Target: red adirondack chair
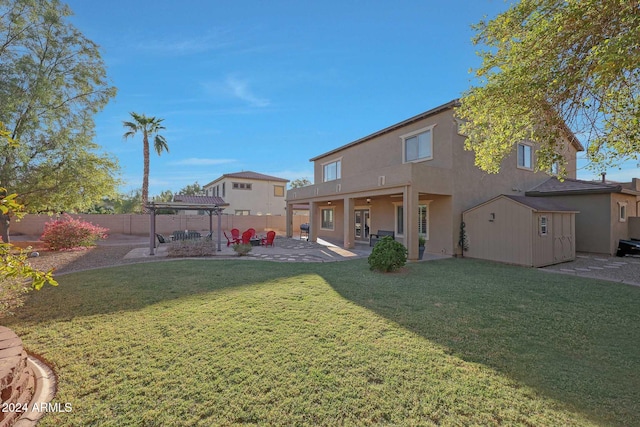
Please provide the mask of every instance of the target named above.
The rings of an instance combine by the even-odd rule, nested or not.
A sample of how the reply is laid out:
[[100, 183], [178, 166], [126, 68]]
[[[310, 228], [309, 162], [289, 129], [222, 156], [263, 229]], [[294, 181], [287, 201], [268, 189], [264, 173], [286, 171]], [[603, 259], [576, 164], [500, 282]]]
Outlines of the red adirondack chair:
[[250, 231], [251, 233], [251, 238], [254, 238], [256, 235], [256, 230], [254, 228], [250, 228], [246, 231]]
[[241, 242], [243, 244], [251, 244], [251, 231], [248, 230], [242, 233]]
[[231, 237], [228, 236], [226, 232], [224, 232], [224, 235], [227, 240], [227, 247], [231, 245], [232, 244], [236, 244], [241, 242], [238, 229], [232, 229], [231, 232]]
[[276, 237], [276, 232], [274, 231], [268, 231], [267, 234], [266, 238], [262, 239], [261, 244], [265, 246], [269, 246], [270, 244], [273, 248], [274, 243], [275, 235]]

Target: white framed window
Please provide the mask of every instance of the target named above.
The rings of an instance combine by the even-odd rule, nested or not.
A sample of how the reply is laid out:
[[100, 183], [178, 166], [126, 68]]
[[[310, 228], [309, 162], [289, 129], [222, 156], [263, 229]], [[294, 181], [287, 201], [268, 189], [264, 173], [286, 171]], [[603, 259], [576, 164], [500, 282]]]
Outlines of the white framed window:
[[539, 235], [542, 236], [546, 236], [548, 233], [548, 220], [546, 216], [541, 216], [539, 219]]
[[417, 130], [408, 134], [401, 136], [403, 147], [403, 163], [415, 162], [429, 160], [433, 158], [433, 137], [432, 137], [434, 125]]
[[322, 208], [321, 211], [321, 229], [330, 230], [334, 230], [334, 208]]
[[521, 142], [517, 144], [517, 166], [522, 169], [533, 170], [533, 149], [531, 145], [526, 143]]
[[[428, 201], [419, 203], [418, 210], [418, 234], [428, 240], [429, 240], [429, 205], [432, 201]], [[404, 224], [404, 207], [402, 202], [394, 202], [395, 210], [395, 235], [403, 238], [405, 225]]]
[[627, 202], [618, 202], [618, 214], [619, 212], [618, 218], [619, 222], [626, 222], [627, 216]]
[[341, 179], [341, 159], [337, 160], [323, 164], [323, 182], [326, 182]]
[[235, 211], [235, 215], [240, 216], [246, 216], [250, 215], [250, 210], [240, 210], [236, 209]]

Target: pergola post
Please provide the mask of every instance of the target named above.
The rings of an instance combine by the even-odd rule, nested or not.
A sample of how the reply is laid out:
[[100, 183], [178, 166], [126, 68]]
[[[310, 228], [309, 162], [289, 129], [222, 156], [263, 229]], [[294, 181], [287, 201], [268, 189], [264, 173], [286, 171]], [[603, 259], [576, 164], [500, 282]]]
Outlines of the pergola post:
[[150, 209], [150, 251], [149, 255], [154, 257], [155, 253], [155, 231], [156, 229], [155, 224], [156, 226], [155, 220], [156, 222], [155, 213], [156, 213], [155, 206], [152, 205], [147, 207]]

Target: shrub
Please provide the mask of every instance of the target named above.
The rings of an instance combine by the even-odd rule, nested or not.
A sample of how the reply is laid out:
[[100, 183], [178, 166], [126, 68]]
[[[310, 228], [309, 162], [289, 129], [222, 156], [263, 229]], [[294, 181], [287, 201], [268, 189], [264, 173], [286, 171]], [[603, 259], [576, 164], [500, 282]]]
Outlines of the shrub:
[[204, 239], [196, 240], [183, 240], [170, 242], [168, 246], [168, 256], [173, 257], [202, 257], [215, 255], [217, 248], [216, 244], [209, 237]]
[[250, 252], [252, 250], [252, 246], [249, 244], [233, 244], [233, 249], [239, 256], [243, 256]]
[[390, 236], [386, 236], [376, 244], [368, 258], [369, 265], [371, 270], [377, 270], [385, 272], [389, 272], [394, 271], [404, 266], [407, 260], [407, 249], [400, 243], [396, 241]]
[[40, 239], [45, 242], [47, 248], [54, 251], [82, 247], [95, 246], [97, 239], [107, 239], [108, 229], [100, 227], [88, 222], [73, 218], [69, 215], [65, 214], [62, 218], [46, 223], [44, 228], [44, 232]]

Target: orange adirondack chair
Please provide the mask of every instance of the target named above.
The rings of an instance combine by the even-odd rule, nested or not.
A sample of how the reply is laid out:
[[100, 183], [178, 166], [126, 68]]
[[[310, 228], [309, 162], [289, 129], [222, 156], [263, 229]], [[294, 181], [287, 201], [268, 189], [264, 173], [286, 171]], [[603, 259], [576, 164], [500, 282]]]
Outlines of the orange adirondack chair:
[[261, 244], [265, 246], [265, 247], [271, 245], [273, 248], [274, 243], [275, 235], [276, 237], [276, 232], [274, 231], [268, 231], [267, 234], [266, 238], [262, 239]]

